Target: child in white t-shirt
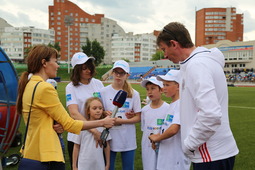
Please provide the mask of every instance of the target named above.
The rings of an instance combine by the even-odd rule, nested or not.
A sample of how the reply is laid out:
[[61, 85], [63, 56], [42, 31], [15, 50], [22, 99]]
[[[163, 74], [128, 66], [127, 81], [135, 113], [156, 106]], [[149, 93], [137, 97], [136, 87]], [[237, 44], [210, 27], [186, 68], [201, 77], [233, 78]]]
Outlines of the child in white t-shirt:
[[[116, 117], [115, 126], [109, 130], [112, 138], [110, 142], [111, 151], [110, 154], [110, 170], [115, 170], [115, 162], [118, 151], [121, 154], [122, 170], [134, 170], [135, 152], [137, 147], [136, 140], [136, 130], [135, 123], [140, 122], [141, 118], [141, 110], [140, 97], [139, 92], [132, 88], [131, 84], [127, 80], [130, 75], [130, 71], [129, 64], [123, 60], [119, 60], [114, 63], [111, 74], [113, 78], [113, 82], [109, 85], [99, 90], [100, 94], [99, 94], [102, 100], [106, 113], [109, 113], [113, 111], [115, 107], [113, 100], [115, 96], [119, 90], [123, 90], [127, 92], [127, 97], [123, 106], [119, 108], [117, 114], [116, 112]], [[134, 116], [132, 118], [128, 118], [130, 114]]]
[[162, 128], [160, 133], [152, 135], [149, 137], [151, 141], [156, 142], [160, 142], [158, 155], [157, 166], [156, 170], [166, 170], [170, 169], [179, 170], [190, 170], [190, 161], [185, 155], [182, 150], [181, 146], [180, 125], [180, 121], [179, 102], [180, 104], [179, 95], [179, 89], [180, 75], [179, 70], [171, 70], [164, 76], [157, 76], [157, 80], [163, 81], [163, 91], [167, 97], [171, 97], [172, 100], [170, 104], [168, 109], [166, 110], [166, 114]]
[[[80, 132], [80, 135], [75, 135], [74, 139], [73, 160], [73, 170], [82, 170], [86, 169], [90, 170], [108, 170], [110, 166], [110, 146], [108, 142], [111, 139], [110, 134], [107, 139], [107, 144], [106, 148], [96, 147], [96, 142], [92, 133], [91, 133], [87, 130]], [[100, 99], [96, 97], [90, 97], [92, 98], [88, 98], [85, 104], [85, 118], [88, 120], [98, 120], [102, 118], [103, 116], [103, 105]], [[98, 131], [102, 132], [103, 128], [99, 127], [101, 128], [97, 128]], [[104, 153], [105, 155], [105, 161], [104, 158]]]
[[162, 82], [157, 80], [155, 76], [150, 78], [142, 81], [141, 86], [145, 88], [146, 88], [147, 95], [149, 98], [151, 102], [142, 108], [141, 117], [141, 128], [143, 132], [142, 141], [142, 157], [143, 169], [146, 170], [155, 170], [156, 168], [158, 148], [156, 144], [152, 142], [151, 142], [148, 137], [152, 134], [157, 134], [159, 133], [165, 117], [167, 109], [169, 108], [169, 104], [168, 104], [161, 99], [163, 83]]

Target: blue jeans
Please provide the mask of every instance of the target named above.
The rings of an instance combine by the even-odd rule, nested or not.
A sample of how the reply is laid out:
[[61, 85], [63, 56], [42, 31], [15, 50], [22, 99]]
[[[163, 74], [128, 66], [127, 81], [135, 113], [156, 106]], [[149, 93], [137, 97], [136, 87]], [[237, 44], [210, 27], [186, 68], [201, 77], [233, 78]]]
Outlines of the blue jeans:
[[[122, 165], [122, 170], [134, 170], [134, 162], [135, 154], [135, 150], [130, 150], [132, 151], [119, 152], [121, 153]], [[115, 152], [111, 151], [110, 154], [110, 170], [114, 170], [115, 168], [115, 161], [117, 153], [118, 152]]]
[[65, 154], [65, 147], [64, 140], [62, 134], [58, 134], [58, 135], [60, 142], [63, 153], [64, 156]]

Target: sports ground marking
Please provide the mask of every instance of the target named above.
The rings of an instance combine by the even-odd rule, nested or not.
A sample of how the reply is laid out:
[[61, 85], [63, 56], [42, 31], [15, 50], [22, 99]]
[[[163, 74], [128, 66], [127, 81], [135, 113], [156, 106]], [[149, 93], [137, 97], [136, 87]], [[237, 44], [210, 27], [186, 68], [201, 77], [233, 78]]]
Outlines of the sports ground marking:
[[245, 109], [255, 109], [255, 107], [250, 107], [238, 106], [228, 106], [231, 107]]

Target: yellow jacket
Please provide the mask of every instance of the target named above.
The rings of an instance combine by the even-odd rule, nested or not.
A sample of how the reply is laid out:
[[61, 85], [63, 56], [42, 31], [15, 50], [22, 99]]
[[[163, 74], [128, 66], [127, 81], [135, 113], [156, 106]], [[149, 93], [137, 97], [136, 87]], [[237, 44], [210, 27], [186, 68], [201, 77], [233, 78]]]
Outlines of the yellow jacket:
[[39, 76], [32, 76], [26, 87], [24, 91], [23, 98], [23, 117], [26, 124], [29, 111], [33, 92], [35, 86], [38, 81], [42, 81], [37, 87], [35, 94], [30, 117], [30, 121], [26, 139], [25, 148], [23, 152], [24, 158], [36, 160], [43, 162], [54, 161], [60, 162], [64, 162], [64, 159], [59, 139], [57, 134], [53, 128], [53, 123], [55, 119], [58, 122], [63, 126], [66, 131], [74, 133], [79, 134], [83, 126], [83, 122], [78, 120], [73, 120], [69, 115], [61, 103], [58, 96], [57, 92], [51, 84], [46, 82]]

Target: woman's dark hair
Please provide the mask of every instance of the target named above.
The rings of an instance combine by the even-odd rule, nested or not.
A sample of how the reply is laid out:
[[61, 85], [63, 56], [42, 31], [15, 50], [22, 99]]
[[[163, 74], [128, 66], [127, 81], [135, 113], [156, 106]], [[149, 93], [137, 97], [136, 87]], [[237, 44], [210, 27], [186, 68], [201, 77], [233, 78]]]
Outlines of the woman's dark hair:
[[77, 64], [72, 71], [70, 79], [72, 82], [74, 86], [78, 86], [81, 79], [81, 73], [83, 69], [83, 68], [85, 64], [85, 67], [89, 69], [91, 73], [91, 77], [94, 77], [96, 73], [95, 66], [95, 65], [92, 59], [89, 59], [86, 63], [82, 64]]
[[27, 84], [29, 80], [28, 81], [28, 77], [29, 73], [30, 73], [34, 74], [39, 72], [41, 69], [43, 65], [42, 60], [45, 59], [45, 61], [50, 61], [50, 59], [53, 55], [54, 56], [57, 58], [58, 58], [58, 53], [56, 49], [49, 47], [45, 45], [35, 45], [29, 52], [27, 58], [26, 57], [27, 67], [27, 71], [23, 72], [19, 80], [18, 87], [17, 107], [17, 111], [20, 115], [22, 112], [22, 100], [24, 91]]

